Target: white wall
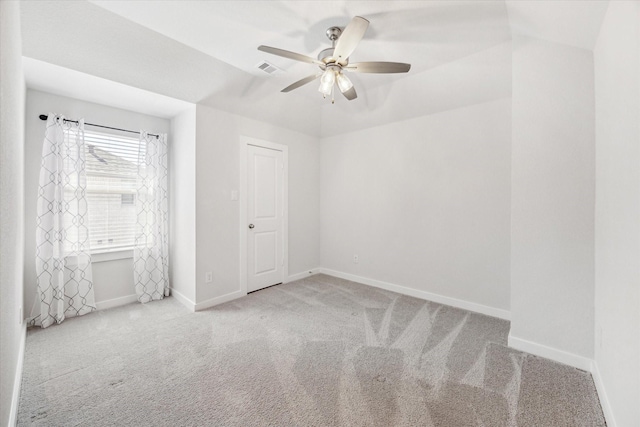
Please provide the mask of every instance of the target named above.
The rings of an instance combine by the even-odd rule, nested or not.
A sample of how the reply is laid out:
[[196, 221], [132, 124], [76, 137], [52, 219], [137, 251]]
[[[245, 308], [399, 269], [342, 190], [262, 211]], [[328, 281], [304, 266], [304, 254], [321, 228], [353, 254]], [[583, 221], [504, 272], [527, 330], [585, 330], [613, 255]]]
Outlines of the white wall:
[[196, 107], [194, 105], [172, 119], [171, 124], [171, 131], [172, 137], [169, 144], [170, 226], [170, 281], [172, 289], [188, 299], [190, 303], [195, 303], [196, 299], [196, 170]]
[[[155, 132], [170, 132], [170, 120], [163, 119], [115, 108], [32, 90], [27, 90], [26, 109], [25, 157], [24, 162], [25, 190], [24, 194], [25, 214], [24, 276], [25, 280], [25, 316], [30, 316], [33, 309], [36, 293], [35, 250], [35, 233], [37, 194], [43, 140], [46, 122], [39, 120], [38, 115], [47, 113], [63, 114], [67, 117], [74, 118], [84, 117], [86, 122], [134, 130], [143, 128]], [[115, 261], [93, 262], [93, 273], [96, 302], [100, 305], [117, 298], [124, 298], [134, 294], [132, 257]], [[92, 128], [107, 132], [110, 130]], [[167, 138], [171, 144], [171, 135]]]
[[[319, 152], [318, 139], [304, 134], [218, 110], [198, 104], [197, 108], [196, 187], [196, 258], [197, 302], [201, 303], [219, 297], [240, 291], [239, 262], [239, 201], [231, 201], [231, 190], [239, 190], [240, 135], [247, 136], [289, 146], [289, 275], [296, 274], [318, 266], [319, 262]], [[213, 283], [204, 283], [206, 271], [213, 271]]]
[[22, 263], [24, 241], [23, 198], [24, 188], [23, 169], [25, 89], [22, 70], [21, 56], [20, 3], [16, 2], [1, 1], [0, 6], [0, 185], [0, 357], [0, 374], [2, 378], [0, 388], [0, 425], [5, 426], [15, 423], [15, 403], [18, 396], [14, 396], [16, 373], [21, 374], [21, 347], [24, 343], [24, 328], [19, 313], [23, 303], [23, 282]]
[[[321, 148], [321, 267], [461, 300], [504, 311], [509, 311], [509, 246], [511, 102], [506, 98], [323, 139]], [[360, 257], [357, 265], [352, 261], [355, 253]]]
[[640, 425], [640, 313], [640, 2], [610, 2], [594, 52], [595, 68], [596, 132], [595, 300], [595, 360], [601, 382], [599, 392], [605, 413], [609, 412], [608, 424], [622, 426]]
[[528, 347], [523, 349], [536, 353], [544, 346], [584, 358], [593, 357], [594, 251], [595, 144], [594, 135], [593, 54], [589, 51], [517, 35], [513, 41], [512, 150], [511, 267], [511, 300], [512, 320], [509, 344], [522, 349], [523, 340], [535, 343], [537, 348]]

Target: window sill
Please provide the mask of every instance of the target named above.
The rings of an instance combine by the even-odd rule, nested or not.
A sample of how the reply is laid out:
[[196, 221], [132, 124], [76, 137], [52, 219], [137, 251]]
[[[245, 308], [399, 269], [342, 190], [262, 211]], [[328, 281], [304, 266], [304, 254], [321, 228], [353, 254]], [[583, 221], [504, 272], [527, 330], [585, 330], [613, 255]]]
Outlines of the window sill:
[[133, 249], [122, 249], [118, 250], [109, 251], [101, 252], [93, 252], [91, 255], [92, 259], [92, 263], [104, 262], [124, 259], [128, 259], [133, 258]]

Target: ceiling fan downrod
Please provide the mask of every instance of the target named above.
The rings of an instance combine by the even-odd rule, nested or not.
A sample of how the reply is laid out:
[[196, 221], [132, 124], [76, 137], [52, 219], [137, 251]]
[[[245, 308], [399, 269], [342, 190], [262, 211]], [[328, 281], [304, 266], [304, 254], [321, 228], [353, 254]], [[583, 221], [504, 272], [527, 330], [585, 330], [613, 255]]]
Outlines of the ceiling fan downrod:
[[342, 33], [342, 28], [333, 26], [327, 29], [326, 34], [327, 38], [331, 41], [332, 47], [324, 49], [320, 51], [317, 57], [318, 60], [324, 62], [324, 63], [335, 62], [335, 60], [333, 57], [334, 52], [337, 41]]

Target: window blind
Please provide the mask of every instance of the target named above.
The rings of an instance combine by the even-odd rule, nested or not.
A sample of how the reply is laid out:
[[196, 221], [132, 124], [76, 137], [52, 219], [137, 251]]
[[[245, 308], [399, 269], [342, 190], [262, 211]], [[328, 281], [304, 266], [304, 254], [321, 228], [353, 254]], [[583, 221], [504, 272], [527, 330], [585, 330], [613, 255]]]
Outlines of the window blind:
[[96, 253], [133, 248], [135, 239], [136, 217], [135, 200], [139, 161], [140, 157], [144, 168], [145, 150], [144, 144], [140, 146], [138, 137], [129, 137], [89, 131], [85, 131], [87, 195], [87, 199], [89, 214], [90, 248], [91, 253]]

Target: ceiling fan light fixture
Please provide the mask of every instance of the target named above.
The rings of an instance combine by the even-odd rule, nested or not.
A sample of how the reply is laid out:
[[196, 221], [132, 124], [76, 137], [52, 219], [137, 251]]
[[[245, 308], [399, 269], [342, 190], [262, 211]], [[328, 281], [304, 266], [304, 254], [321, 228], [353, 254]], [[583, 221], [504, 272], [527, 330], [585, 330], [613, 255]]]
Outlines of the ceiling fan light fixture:
[[347, 76], [340, 72], [336, 75], [337, 84], [341, 92], [344, 93], [353, 87], [353, 84]]
[[330, 95], [336, 80], [336, 73], [332, 69], [328, 69], [322, 74], [319, 90], [324, 96]]

